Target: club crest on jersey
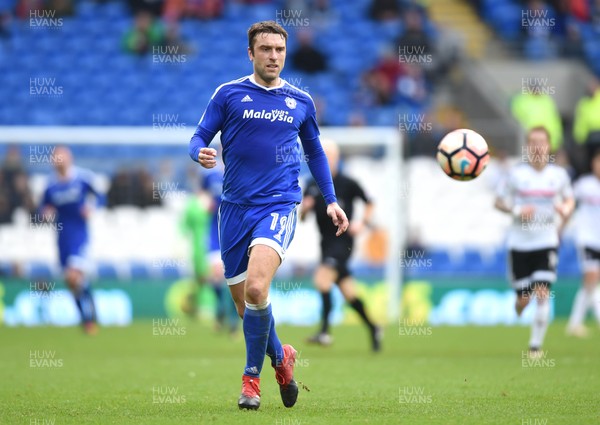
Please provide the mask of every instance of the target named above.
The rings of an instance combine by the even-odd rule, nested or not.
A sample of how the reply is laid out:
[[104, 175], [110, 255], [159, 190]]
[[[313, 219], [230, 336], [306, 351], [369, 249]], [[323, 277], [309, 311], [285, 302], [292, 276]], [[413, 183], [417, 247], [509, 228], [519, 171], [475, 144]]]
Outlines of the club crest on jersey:
[[286, 106], [290, 109], [295, 109], [297, 105], [297, 103], [295, 99], [288, 97], [286, 97], [285, 100]]
[[293, 123], [294, 117], [287, 111], [275, 109], [270, 111], [263, 110], [259, 111], [255, 111], [254, 109], [245, 109], [243, 113], [243, 119], [247, 119], [251, 118], [268, 120], [272, 122], [279, 121], [283, 121], [289, 123]]

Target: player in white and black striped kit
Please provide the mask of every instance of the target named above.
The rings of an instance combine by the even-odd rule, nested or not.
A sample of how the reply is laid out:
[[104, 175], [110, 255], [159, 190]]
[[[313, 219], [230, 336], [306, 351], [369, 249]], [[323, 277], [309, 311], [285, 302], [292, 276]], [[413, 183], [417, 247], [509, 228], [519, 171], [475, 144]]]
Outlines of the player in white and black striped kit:
[[600, 325], [600, 265], [600, 149], [597, 149], [591, 159], [592, 174], [581, 177], [574, 185], [574, 192], [578, 207], [576, 218], [576, 238], [580, 253], [583, 275], [583, 285], [578, 291], [575, 298], [567, 329], [568, 334], [581, 337], [587, 336], [587, 330], [583, 324], [587, 311], [591, 307]]
[[526, 162], [515, 166], [510, 172], [505, 182], [500, 186], [495, 204], [496, 208], [513, 216], [513, 221], [508, 234], [509, 263], [512, 285], [517, 294], [516, 311], [519, 316], [534, 295], [536, 299], [536, 306], [529, 344], [529, 354], [533, 357], [539, 356], [544, 337], [549, 323], [550, 313], [549, 297], [551, 285], [556, 279], [557, 251], [560, 231], [574, 210], [574, 201], [569, 177], [564, 169], [550, 163], [550, 135], [544, 127], [534, 127], [527, 133]]

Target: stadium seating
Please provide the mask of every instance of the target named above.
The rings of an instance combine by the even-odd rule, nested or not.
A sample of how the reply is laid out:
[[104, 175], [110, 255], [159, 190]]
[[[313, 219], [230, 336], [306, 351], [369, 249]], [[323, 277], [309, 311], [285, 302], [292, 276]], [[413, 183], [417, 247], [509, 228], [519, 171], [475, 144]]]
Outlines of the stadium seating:
[[[275, 19], [274, 7], [284, 8], [283, 1], [261, 5], [245, 5], [228, 1], [224, 17], [213, 21], [186, 20], [181, 23], [181, 37], [192, 49], [182, 64], [154, 64], [152, 54], [139, 58], [122, 51], [122, 37], [132, 25], [132, 17], [124, 1], [97, 2], [85, 0], [76, 3], [76, 16], [63, 19], [63, 25], [55, 28], [31, 28], [26, 21], [15, 20], [11, 27], [12, 39], [0, 46], [0, 72], [3, 76], [3, 83], [0, 87], [0, 96], [10, 100], [0, 115], [0, 125], [31, 124], [40, 125], [152, 125], [151, 116], [159, 107], [171, 113], [179, 113], [181, 122], [196, 124], [201, 109], [217, 85], [250, 72], [244, 46], [246, 30], [250, 23], [260, 19]], [[404, 30], [400, 23], [375, 23], [367, 18], [368, 0], [349, 3], [342, 0], [331, 1], [331, 19], [324, 25], [313, 24], [310, 28], [317, 29], [316, 42], [329, 56], [330, 71], [316, 78], [293, 71], [289, 62], [283, 76], [295, 75], [300, 84], [326, 101], [325, 120], [330, 125], [347, 125], [351, 109], [350, 99], [356, 86], [352, 82], [357, 81], [362, 73], [375, 65], [378, 53], [386, 43], [390, 43]], [[28, 79], [33, 76], [56, 78], [55, 85], [63, 88], [63, 95], [52, 99], [30, 96], [27, 90]], [[367, 118], [372, 125], [384, 125], [393, 122], [397, 115], [393, 108], [374, 108]], [[296, 41], [292, 34], [288, 47], [289, 52], [295, 49]], [[435, 28], [427, 21], [426, 27], [433, 35]], [[208, 48], [219, 53], [206, 55]], [[289, 27], [292, 33], [302, 27]], [[353, 29], [348, 32], [348, 21]], [[43, 72], [38, 66], [44, 64]]]

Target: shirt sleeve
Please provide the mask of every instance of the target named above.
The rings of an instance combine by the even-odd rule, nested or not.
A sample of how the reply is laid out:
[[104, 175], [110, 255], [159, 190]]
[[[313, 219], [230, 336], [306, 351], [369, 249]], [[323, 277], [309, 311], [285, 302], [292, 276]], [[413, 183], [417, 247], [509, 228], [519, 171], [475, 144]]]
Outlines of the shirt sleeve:
[[208, 146], [218, 131], [222, 128], [225, 118], [225, 96], [222, 90], [217, 89], [211, 98], [199, 122], [196, 130], [189, 143], [189, 154], [193, 161], [198, 162], [198, 156], [200, 149]]
[[583, 189], [582, 180], [580, 177], [573, 185], [573, 196], [574, 196], [576, 200], [580, 201], [583, 196]]
[[509, 206], [512, 206], [514, 202], [514, 195], [513, 176], [512, 172], [500, 180], [496, 190], [496, 196]]
[[299, 135], [307, 158], [307, 162], [309, 169], [327, 204], [328, 205], [337, 201], [327, 158], [324, 152], [319, 139], [319, 132], [316, 117], [316, 110], [311, 98], [307, 108], [307, 117], [300, 127]]
[[369, 204], [372, 202], [370, 196], [369, 198], [363, 189], [357, 181], [353, 180], [352, 180], [354, 188], [353, 190], [355, 199], [356, 198], [360, 199], [367, 204]]
[[573, 198], [574, 194], [574, 193], [570, 180], [568, 173], [563, 169], [561, 169], [561, 172], [563, 181], [563, 185], [561, 191], [561, 195], [563, 199], [564, 200]]

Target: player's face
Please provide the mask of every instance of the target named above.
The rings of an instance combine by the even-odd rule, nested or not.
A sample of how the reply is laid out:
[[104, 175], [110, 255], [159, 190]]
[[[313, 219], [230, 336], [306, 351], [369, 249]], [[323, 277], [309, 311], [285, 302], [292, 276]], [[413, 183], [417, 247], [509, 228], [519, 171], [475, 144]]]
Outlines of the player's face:
[[248, 49], [249, 58], [253, 63], [255, 77], [259, 83], [269, 86], [278, 84], [279, 75], [284, 66], [286, 53], [285, 39], [280, 34], [260, 33], [255, 37], [253, 50]]
[[549, 159], [550, 149], [550, 144], [547, 136], [545, 132], [541, 131], [534, 131], [529, 134], [527, 146], [528, 146], [528, 153], [531, 162], [535, 164], [542, 165], [548, 163]]
[[62, 173], [69, 168], [72, 162], [72, 158], [71, 154], [69, 150], [63, 147], [56, 148], [52, 157], [52, 161], [53, 165], [57, 172]]
[[592, 163], [592, 171], [595, 176], [600, 179], [600, 154], [596, 154], [593, 158]]

